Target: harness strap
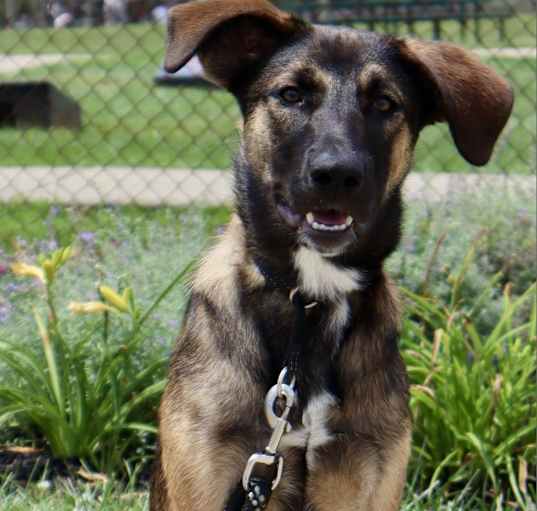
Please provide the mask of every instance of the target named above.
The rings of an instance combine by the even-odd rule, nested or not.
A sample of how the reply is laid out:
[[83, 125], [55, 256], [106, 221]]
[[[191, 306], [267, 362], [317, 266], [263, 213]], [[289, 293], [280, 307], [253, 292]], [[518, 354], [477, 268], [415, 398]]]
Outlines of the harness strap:
[[296, 377], [299, 366], [299, 361], [302, 350], [305, 343], [306, 325], [306, 307], [309, 307], [317, 303], [306, 304], [304, 298], [297, 288], [290, 291], [290, 300], [295, 310], [294, 323], [291, 338], [286, 351], [284, 366], [288, 368], [287, 379], [287, 384]]
[[[267, 476], [267, 465], [263, 474], [256, 472], [256, 465], [253, 466], [254, 473], [248, 474], [247, 480], [240, 483], [227, 502], [224, 511], [263, 511], [267, 506], [272, 494], [273, 489], [279, 480], [283, 466], [283, 460], [279, 454], [270, 450], [270, 443], [264, 454], [254, 454], [249, 461], [257, 457], [261, 459], [265, 456], [273, 456], [276, 461], [270, 466], [272, 474]], [[299, 367], [299, 363], [301, 352], [305, 344], [306, 328], [306, 309], [316, 305], [316, 302], [307, 304], [297, 287], [290, 291], [289, 299], [295, 310], [293, 329], [284, 359], [285, 365], [277, 385], [294, 387], [294, 385]], [[276, 277], [264, 264], [257, 262], [257, 266], [265, 278], [268, 287], [280, 289], [290, 289], [289, 280]]]

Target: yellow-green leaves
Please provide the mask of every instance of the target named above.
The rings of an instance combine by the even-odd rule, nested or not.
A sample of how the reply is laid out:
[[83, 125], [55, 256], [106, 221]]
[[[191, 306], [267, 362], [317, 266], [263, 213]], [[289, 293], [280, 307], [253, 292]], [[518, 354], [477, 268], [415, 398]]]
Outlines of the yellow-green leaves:
[[103, 301], [72, 302], [68, 305], [68, 309], [75, 314], [92, 314], [110, 312], [118, 312], [134, 316], [134, 302], [132, 288], [126, 288], [121, 295], [111, 287], [104, 285], [99, 285], [98, 292]]
[[98, 286], [98, 290], [101, 296], [109, 305], [115, 309], [120, 312], [126, 313], [130, 313], [131, 309], [130, 305], [133, 301], [132, 292], [131, 288], [126, 288], [121, 295], [113, 289], [104, 285]]
[[42, 261], [42, 266], [46, 277], [46, 281], [49, 285], [53, 282], [57, 272], [64, 263], [71, 257], [72, 253], [72, 249], [69, 245], [67, 247], [59, 249], [53, 253], [50, 257]]
[[[71, 249], [62, 249], [37, 260], [33, 265], [18, 262], [13, 265], [13, 272], [24, 277], [30, 277], [43, 283], [43, 289], [36, 290], [36, 295], [43, 299], [43, 306], [36, 306], [34, 313], [40, 347], [28, 351], [27, 343], [9, 343], [0, 338], [0, 361], [11, 373], [10, 381], [17, 383], [11, 387], [0, 381], [0, 431], [7, 422], [13, 422], [25, 430], [38, 432], [40, 438], [46, 439], [47, 446], [56, 459], [79, 458], [86, 461], [97, 470], [111, 474], [124, 471], [127, 460], [138, 448], [146, 450], [145, 432], [155, 433], [153, 411], [157, 406], [165, 384], [164, 376], [168, 358], [157, 354], [145, 365], [139, 364], [140, 347], [147, 337], [140, 331], [144, 323], [177, 284], [183, 281], [186, 269], [182, 270], [146, 309], [136, 307], [132, 289], [121, 286], [119, 291], [108, 286], [99, 286], [97, 297], [93, 300], [72, 301], [68, 307], [72, 314], [87, 314], [83, 321], [77, 320], [71, 315], [57, 313], [56, 290], [62, 279], [60, 268], [71, 256]], [[77, 290], [71, 287], [58, 298], [64, 299]], [[105, 273], [95, 268], [98, 279]]]
[[64, 248], [58, 249], [47, 258], [44, 257], [39, 259], [40, 266], [32, 265], [22, 262], [16, 262], [11, 265], [11, 269], [16, 275], [35, 278], [46, 285], [51, 285], [53, 282], [57, 272], [62, 265], [72, 256], [72, 248], [68, 246]]
[[89, 314], [102, 313], [115, 310], [108, 305], [102, 302], [96, 301], [91, 301], [89, 302], [69, 302], [68, 308], [72, 313], [77, 314]]
[[22, 262], [16, 262], [11, 265], [11, 269], [15, 274], [19, 276], [30, 277], [36, 278], [43, 283], [46, 282], [45, 278], [45, 274], [42, 268], [32, 265], [27, 264]]

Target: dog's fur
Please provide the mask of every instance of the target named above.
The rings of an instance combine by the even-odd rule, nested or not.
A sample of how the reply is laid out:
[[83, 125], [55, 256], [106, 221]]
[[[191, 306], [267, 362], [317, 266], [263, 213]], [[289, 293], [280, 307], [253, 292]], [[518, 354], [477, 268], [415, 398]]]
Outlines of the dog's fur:
[[[192, 293], [182, 332], [172, 358], [169, 380], [160, 409], [160, 452], [154, 474], [151, 495], [151, 511], [221, 511], [239, 481], [249, 455], [266, 447], [270, 433], [263, 414], [264, 397], [282, 366], [295, 312], [288, 300], [288, 290], [298, 285], [303, 295], [319, 303], [307, 313], [308, 342], [304, 348], [297, 380], [298, 402], [291, 416], [294, 430], [281, 441], [286, 470], [269, 506], [268, 511], [391, 511], [399, 508], [410, 447], [411, 426], [406, 373], [398, 349], [399, 312], [396, 293], [382, 269], [384, 259], [396, 248], [400, 237], [402, 183], [411, 165], [414, 146], [422, 127], [440, 120], [448, 123], [458, 152], [476, 166], [486, 163], [511, 111], [513, 98], [509, 84], [469, 53], [450, 44], [421, 42], [343, 28], [312, 26], [262, 0], [203, 0], [172, 8], [166, 66], [175, 71], [197, 52], [210, 79], [234, 93], [244, 116], [241, 148], [235, 163], [236, 212], [221, 239], [203, 260], [193, 279]], [[352, 215], [353, 225], [339, 234], [319, 232], [305, 222], [306, 212], [315, 212], [322, 219]], [[288, 285], [279, 288], [269, 285], [260, 269], [259, 261]]]

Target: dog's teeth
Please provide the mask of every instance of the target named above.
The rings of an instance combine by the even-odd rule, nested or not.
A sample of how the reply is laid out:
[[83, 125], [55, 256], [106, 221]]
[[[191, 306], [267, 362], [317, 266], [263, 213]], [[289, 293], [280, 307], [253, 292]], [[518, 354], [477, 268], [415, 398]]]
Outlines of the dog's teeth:
[[313, 213], [309, 211], [306, 215], [306, 220], [309, 225], [315, 230], [323, 231], [340, 232], [345, 230], [353, 223], [353, 218], [350, 216], [347, 217], [345, 223], [332, 225], [328, 224], [321, 223], [316, 221]]
[[326, 231], [343, 231], [347, 228], [347, 224], [333, 225], [328, 225], [319, 223], [314, 221], [311, 225], [315, 230]]

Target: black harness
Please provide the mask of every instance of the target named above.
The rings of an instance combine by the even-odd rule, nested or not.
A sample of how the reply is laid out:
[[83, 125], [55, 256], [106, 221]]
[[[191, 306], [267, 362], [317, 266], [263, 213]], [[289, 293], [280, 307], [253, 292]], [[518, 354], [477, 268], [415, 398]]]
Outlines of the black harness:
[[[267, 288], [289, 292], [289, 297], [294, 309], [294, 321], [292, 333], [284, 358], [284, 368], [280, 374], [277, 386], [279, 390], [281, 385], [290, 385], [294, 388], [295, 379], [298, 373], [302, 351], [307, 344], [308, 329], [306, 311], [310, 308], [316, 306], [317, 302], [308, 302], [296, 285], [296, 275], [286, 275], [271, 271], [269, 264], [262, 260], [255, 260], [258, 269], [265, 279]], [[273, 482], [279, 482], [283, 465], [283, 460], [277, 451], [273, 453], [265, 451], [265, 453], [257, 453], [251, 456], [249, 463], [255, 456], [273, 456], [273, 463], [266, 465], [258, 464], [248, 473], [248, 464], [245, 473], [248, 477], [244, 477], [242, 482], [231, 495], [223, 511], [261, 511], [267, 507], [274, 487]], [[361, 282], [362, 288], [371, 286], [381, 275], [380, 268], [369, 268], [366, 274], [368, 279]], [[336, 388], [334, 394], [338, 393]], [[348, 334], [344, 333], [343, 338]], [[274, 386], [269, 393], [274, 390]]]
[[[278, 452], [270, 452], [270, 444], [263, 453], [256, 453], [250, 459], [257, 457], [262, 460], [264, 456], [272, 457], [273, 462], [269, 464], [259, 463], [255, 464], [252, 471], [244, 477], [230, 497], [223, 511], [260, 511], [266, 508], [270, 500], [275, 483], [279, 482], [283, 465], [283, 460]], [[307, 303], [300, 291], [289, 285], [289, 280], [271, 271], [265, 262], [257, 260], [256, 265], [265, 279], [267, 288], [289, 290], [290, 301], [294, 308], [294, 321], [291, 338], [287, 347], [284, 362], [284, 366], [277, 385], [294, 386], [302, 350], [306, 340], [306, 309], [316, 306], [317, 302]], [[245, 473], [249, 470], [247, 465]]]

